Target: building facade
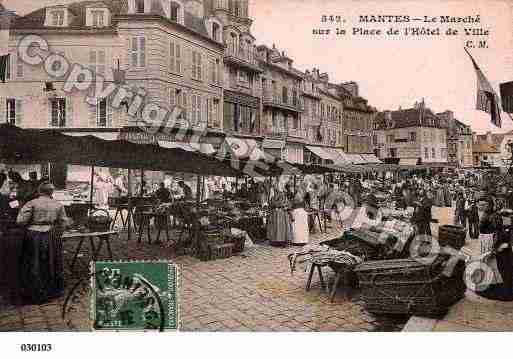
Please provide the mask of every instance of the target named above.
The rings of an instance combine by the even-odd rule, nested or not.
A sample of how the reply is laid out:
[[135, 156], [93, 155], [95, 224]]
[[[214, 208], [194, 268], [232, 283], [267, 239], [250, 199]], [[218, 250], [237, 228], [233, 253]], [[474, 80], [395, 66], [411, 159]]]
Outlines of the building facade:
[[[9, 43], [10, 58], [6, 84], [2, 84], [0, 95], [0, 113], [5, 122], [28, 128], [50, 128], [75, 135], [92, 134], [105, 139], [115, 139], [128, 129], [139, 130], [141, 111], [132, 111], [131, 102], [137, 93], [147, 103], [153, 103], [171, 111], [176, 105], [183, 110], [179, 120], [189, 128], [203, 133], [202, 141], [221, 149], [226, 136], [248, 139], [279, 158], [292, 162], [304, 163], [304, 147], [310, 144], [342, 149], [354, 153], [369, 153], [372, 109], [358, 93], [358, 85], [354, 82], [338, 84], [331, 83], [328, 74], [316, 69], [304, 72], [295, 68], [293, 59], [274, 46], [256, 46], [247, 0], [100, 0], [49, 6], [15, 18], [10, 28]], [[119, 90], [109, 96], [93, 91], [62, 92], [63, 82], [50, 77], [42, 67], [28, 66], [17, 58], [16, 46], [21, 37], [29, 34], [41, 35], [48, 41], [51, 51], [62, 55], [71, 63], [78, 63], [94, 71], [97, 80], [103, 78], [103, 87], [121, 85], [132, 94], [122, 100], [127, 106], [112, 106], [112, 98]], [[151, 123], [158, 126], [172, 126], [157, 115]], [[345, 126], [356, 132], [346, 133]]]
[[359, 95], [358, 85], [354, 82], [348, 82], [340, 86], [344, 110], [343, 113], [343, 122], [342, 126], [344, 130], [342, 140], [342, 147], [347, 153], [366, 154], [370, 154], [374, 153], [372, 143], [374, 127], [374, 120], [377, 112], [376, 109], [368, 105], [368, 101]]
[[464, 168], [473, 167], [473, 146], [472, 131], [470, 127], [454, 118], [454, 113], [451, 111], [446, 111], [436, 115], [448, 123], [447, 136], [448, 162], [460, 168]]
[[510, 146], [513, 141], [513, 131], [505, 133], [493, 133], [489, 130], [487, 133], [479, 135], [474, 133], [473, 136], [473, 146], [474, 150], [473, 159], [474, 166], [488, 166], [505, 168], [509, 166], [511, 161], [512, 155]]
[[381, 112], [376, 116], [375, 127], [375, 131], [373, 141], [375, 148], [375, 153], [377, 157], [389, 163], [395, 163], [407, 165], [443, 163], [447, 163], [448, 158], [447, 149], [447, 122], [437, 116], [428, 108], [422, 104], [416, 104], [413, 108], [402, 110]]

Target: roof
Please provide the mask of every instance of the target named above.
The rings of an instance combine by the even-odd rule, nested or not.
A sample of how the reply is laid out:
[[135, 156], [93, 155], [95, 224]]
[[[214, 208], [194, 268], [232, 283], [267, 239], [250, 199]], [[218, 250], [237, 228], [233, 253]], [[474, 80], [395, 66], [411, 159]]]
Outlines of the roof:
[[[65, 5], [71, 14], [69, 26], [63, 28], [59, 27], [58, 29], [83, 30], [90, 30], [91, 28], [86, 26], [86, 7], [99, 4], [104, 4], [110, 11], [112, 15], [112, 19], [111, 26], [98, 30], [113, 29], [117, 24], [118, 20], [115, 16], [128, 15], [128, 0], [87, 0], [72, 3]], [[46, 9], [53, 6], [49, 6], [38, 9], [24, 16], [16, 18], [12, 27], [13, 29], [24, 30], [51, 29], [57, 29], [53, 27], [44, 26], [45, 21]], [[195, 16], [185, 10], [184, 20], [186, 28], [204, 36], [209, 37], [208, 32], [205, 26], [203, 19]], [[142, 17], [150, 15], [166, 16], [159, 0], [152, 0], [150, 13], [137, 15]]]
[[[497, 146], [501, 144], [503, 141], [506, 134], [499, 134], [493, 133], [491, 134], [492, 142], [493, 144]], [[477, 143], [484, 143], [484, 144], [488, 143], [488, 134], [483, 134], [481, 135], [477, 135]]]
[[476, 143], [478, 144], [473, 144], [473, 153], [500, 153], [500, 151], [498, 150], [496, 145], [492, 145], [487, 143]]
[[394, 111], [390, 111], [391, 116], [391, 120], [386, 118], [385, 112], [381, 112], [377, 114], [375, 119], [376, 129], [380, 130], [413, 127], [424, 127], [447, 128], [446, 122], [441, 119], [432, 112], [429, 108], [425, 108], [422, 112], [420, 108], [407, 109]]

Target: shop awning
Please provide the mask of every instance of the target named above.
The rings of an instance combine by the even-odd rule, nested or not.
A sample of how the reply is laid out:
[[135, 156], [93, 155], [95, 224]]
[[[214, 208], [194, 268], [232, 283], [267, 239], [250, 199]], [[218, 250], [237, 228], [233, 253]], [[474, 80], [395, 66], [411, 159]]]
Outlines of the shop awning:
[[330, 155], [332, 159], [334, 164], [339, 165], [346, 165], [351, 163], [347, 160], [343, 151], [339, 149], [329, 148], [323, 148], [323, 152], [324, 151]]
[[120, 137], [119, 136], [118, 132], [79, 132], [81, 133], [74, 132], [70, 132], [70, 133], [66, 132], [65, 135], [77, 137], [92, 136], [93, 136], [100, 139], [108, 141], [112, 141], [116, 140]]
[[306, 146], [306, 148], [318, 157], [324, 160], [328, 160], [333, 161], [333, 156], [325, 151], [324, 150], [323, 148], [312, 146]]
[[281, 149], [285, 148], [285, 141], [281, 140], [265, 139], [264, 140], [262, 144], [262, 148], [267, 149]]
[[0, 125], [0, 159], [9, 163], [27, 163], [60, 162], [67, 164], [132, 169], [142, 169], [158, 171], [169, 171], [207, 175], [234, 177], [244, 175], [237, 163], [227, 162], [212, 156], [208, 156], [197, 152], [191, 152], [178, 148], [170, 149], [160, 147], [154, 144], [137, 144], [122, 140], [108, 141], [92, 136], [68, 136], [54, 130], [38, 130], [22, 129], [8, 125]]
[[164, 141], [158, 140], [160, 141], [157, 141], [159, 146], [163, 148], [170, 149], [181, 149], [190, 152], [197, 152], [197, 150], [187, 143], [178, 142]]
[[375, 164], [382, 163], [382, 161], [377, 158], [374, 154], [362, 154], [360, 155], [367, 163], [371, 164]]
[[402, 166], [416, 166], [418, 161], [418, 158], [401, 158], [399, 162], [399, 165]]

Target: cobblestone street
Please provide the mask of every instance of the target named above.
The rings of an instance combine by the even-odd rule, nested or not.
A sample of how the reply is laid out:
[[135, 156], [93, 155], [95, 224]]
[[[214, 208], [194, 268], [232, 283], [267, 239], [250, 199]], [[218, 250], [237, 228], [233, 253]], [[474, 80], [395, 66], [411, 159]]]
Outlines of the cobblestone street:
[[[171, 259], [181, 266], [182, 273], [181, 290], [181, 330], [186, 331], [400, 331], [408, 318], [377, 318], [364, 311], [358, 298], [358, 293], [345, 293], [341, 288], [332, 304], [325, 290], [321, 289], [317, 275], [313, 279], [311, 291], [305, 292], [307, 273], [300, 267], [291, 275], [287, 255], [296, 248], [275, 248], [263, 243], [246, 249], [243, 254], [223, 260], [204, 262], [189, 256], [175, 256], [172, 248], [144, 243], [139, 245], [133, 238], [129, 243], [123, 236], [112, 242], [115, 259], [130, 260]], [[89, 330], [89, 303], [85, 294], [80, 302], [73, 305], [73, 309], [64, 322], [61, 318], [64, 297], [40, 306], [8, 306], [4, 304], [0, 309], [0, 331], [44, 331]], [[80, 263], [80, 269], [76, 275], [66, 272], [66, 292], [82, 277], [87, 275], [86, 259], [89, 253], [84, 253]], [[311, 242], [318, 242], [339, 236], [341, 229], [332, 229], [328, 234], [314, 235]], [[65, 266], [69, 267], [75, 242], [65, 242]], [[333, 277], [327, 268], [325, 274], [331, 287]]]

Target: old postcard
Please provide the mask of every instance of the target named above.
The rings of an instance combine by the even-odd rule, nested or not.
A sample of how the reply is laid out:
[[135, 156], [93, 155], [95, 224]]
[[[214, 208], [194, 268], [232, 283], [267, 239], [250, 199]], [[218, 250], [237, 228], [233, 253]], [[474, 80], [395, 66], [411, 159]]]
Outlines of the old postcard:
[[[445, 1], [249, 0], [1, 0], [0, 5], [0, 332], [86, 332], [95, 337], [133, 333], [256, 332], [513, 332], [513, 2], [506, 0]], [[56, 352], [56, 342], [24, 340], [16, 352]]]

